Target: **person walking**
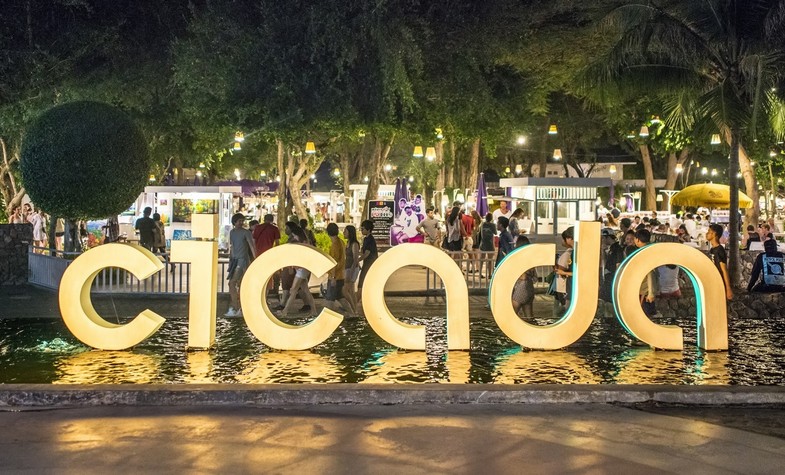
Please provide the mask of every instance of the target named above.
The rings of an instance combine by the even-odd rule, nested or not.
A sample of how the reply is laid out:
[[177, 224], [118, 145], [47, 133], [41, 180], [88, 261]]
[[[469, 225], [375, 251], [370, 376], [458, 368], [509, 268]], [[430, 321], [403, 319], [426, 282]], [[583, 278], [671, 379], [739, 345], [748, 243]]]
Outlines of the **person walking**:
[[[655, 301], [655, 297], [657, 293], [656, 288], [656, 268], [648, 273], [646, 278], [641, 284], [639, 291], [639, 296], [642, 308], [645, 314], [649, 317], [654, 317], [657, 313]], [[641, 229], [635, 232], [634, 244], [637, 250], [649, 244], [651, 240], [651, 232], [645, 229]]]
[[155, 225], [154, 244], [153, 242], [154, 252], [161, 254], [164, 258], [165, 262], [169, 264], [171, 273], [175, 273], [175, 266], [170, 262], [166, 247], [165, 227], [161, 220], [161, 217], [159, 213], [153, 213], [153, 220]]
[[343, 234], [346, 240], [346, 261], [344, 275], [345, 283], [344, 281], [343, 292], [346, 299], [349, 303], [354, 314], [357, 315], [357, 307], [356, 286], [360, 271], [359, 261], [360, 257], [360, 245], [357, 239], [356, 227], [349, 225], [344, 228]]
[[245, 228], [245, 216], [241, 213], [237, 213], [232, 216], [231, 221], [233, 226], [229, 236], [230, 250], [229, 281], [229, 288], [231, 303], [225, 317], [238, 317], [242, 316], [242, 311], [239, 299], [239, 292], [242, 279], [255, 255], [255, 248], [251, 232]]
[[139, 237], [139, 245], [144, 248], [153, 251], [155, 238], [155, 222], [151, 217], [152, 211], [152, 207], [145, 207], [143, 211], [143, 216], [137, 220], [134, 227], [138, 231]]
[[512, 235], [508, 231], [509, 222], [508, 218], [502, 216], [497, 219], [497, 229], [499, 233], [499, 246], [496, 261], [496, 266], [498, 266], [502, 259], [514, 249], [514, 243]]
[[[480, 227], [480, 244], [479, 251], [483, 253], [483, 260], [485, 267], [484, 271], [486, 278], [490, 279], [493, 269], [493, 265], [491, 261], [491, 256], [487, 254], [495, 251], [496, 249], [494, 242], [496, 231], [496, 226], [493, 221], [493, 215], [490, 213], [486, 213], [485, 220]], [[482, 267], [480, 270], [483, 271]]]
[[[283, 317], [287, 317], [298, 295], [299, 294], [305, 305], [300, 310], [309, 312], [315, 314], [316, 307], [314, 299], [310, 291], [308, 284], [310, 277], [310, 272], [306, 269], [302, 267], [295, 267], [294, 278], [285, 303], [284, 307], [279, 316]], [[304, 230], [296, 222], [287, 222], [285, 226], [285, 233], [287, 234], [289, 243], [309, 246], [308, 238]]]
[[[33, 235], [34, 247], [43, 248], [48, 244], [46, 242], [47, 238], [45, 230], [46, 222], [43, 212], [39, 209], [38, 211], [32, 212], [28, 216], [28, 222], [32, 224], [33, 228]], [[44, 253], [43, 249], [36, 249], [35, 253]]]
[[358, 302], [356, 307], [358, 316], [360, 313], [362, 294], [362, 289], [365, 278], [371, 266], [378, 257], [378, 251], [375, 239], [372, 234], [374, 223], [370, 220], [364, 220], [361, 224], [361, 232], [363, 236], [363, 240], [361, 248], [361, 253], [359, 259], [362, 263], [361, 271], [359, 276], [357, 293], [358, 295]]
[[523, 208], [516, 208], [512, 213], [510, 219], [509, 217], [510, 222], [509, 231], [515, 240], [520, 233], [521, 235], [521, 230], [519, 220], [523, 217], [524, 213]]
[[[520, 315], [522, 309], [524, 318], [529, 319], [533, 318], [533, 303], [535, 295], [534, 286], [534, 282], [537, 277], [536, 268], [530, 268], [519, 277], [514, 286], [512, 296], [513, 307], [516, 313]], [[518, 235], [516, 242], [516, 249], [524, 246], [530, 243], [529, 239], [524, 235]]]
[[[706, 238], [710, 245], [709, 256], [722, 277], [725, 287], [727, 300], [733, 300], [733, 292], [727, 268], [727, 253], [724, 247], [720, 244], [719, 240], [723, 233], [723, 229], [721, 225], [715, 223], [710, 225], [706, 233]], [[765, 241], [764, 242], [765, 249]]]
[[569, 306], [573, 271], [574, 227], [569, 227], [562, 232], [562, 240], [566, 250], [559, 255], [554, 271], [557, 279], [555, 293], [556, 313], [561, 314]]
[[460, 208], [457, 206], [453, 206], [447, 219], [447, 250], [452, 253], [454, 258], [459, 258], [462, 247], [462, 242], [463, 228], [462, 221], [460, 217]]
[[346, 298], [344, 291], [346, 262], [346, 251], [342, 241], [339, 237], [339, 229], [336, 223], [329, 223], [326, 228], [326, 232], [331, 240], [331, 245], [329, 255], [336, 261], [336, 265], [328, 272], [328, 279], [325, 294], [326, 307], [337, 312], [339, 305], [349, 312], [351, 318], [356, 314], [354, 309]]
[[[265, 214], [262, 223], [258, 225], [253, 229], [252, 234], [254, 240], [257, 258], [265, 252], [280, 244], [281, 235], [279, 229], [274, 223], [274, 214]], [[278, 284], [280, 280], [280, 272], [276, 272], [273, 278], [268, 282], [267, 289], [268, 294], [271, 292], [276, 292], [278, 288]]]

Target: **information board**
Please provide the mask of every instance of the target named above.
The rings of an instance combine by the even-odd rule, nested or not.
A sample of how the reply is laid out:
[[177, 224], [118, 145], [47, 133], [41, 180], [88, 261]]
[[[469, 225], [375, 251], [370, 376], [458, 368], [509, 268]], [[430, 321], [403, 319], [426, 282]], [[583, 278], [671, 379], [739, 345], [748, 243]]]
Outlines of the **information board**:
[[371, 201], [369, 204], [369, 218], [374, 224], [374, 228], [372, 232], [374, 239], [381, 242], [388, 243], [390, 238], [390, 230], [394, 221], [394, 201]]

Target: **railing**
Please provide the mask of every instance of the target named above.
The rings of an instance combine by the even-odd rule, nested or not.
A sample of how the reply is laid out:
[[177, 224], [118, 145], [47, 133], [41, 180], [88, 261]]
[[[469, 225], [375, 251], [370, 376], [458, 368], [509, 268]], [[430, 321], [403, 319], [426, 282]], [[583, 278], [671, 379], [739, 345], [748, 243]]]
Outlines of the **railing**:
[[[188, 294], [190, 290], [190, 263], [168, 263], [160, 256], [165, 265], [164, 268], [146, 279], [139, 279], [124, 269], [113, 267], [102, 269], [93, 282], [92, 291], [96, 293], [131, 293], [177, 295]], [[223, 294], [228, 293], [228, 283], [227, 279], [228, 259], [219, 258], [217, 275], [218, 293]]]
[[[168, 263], [163, 255], [157, 254], [164, 264], [164, 268], [146, 279], [138, 279], [125, 269], [111, 267], [102, 269], [96, 277], [92, 286], [92, 293], [130, 293], [175, 295], [188, 294], [190, 290], [190, 263]], [[68, 266], [79, 253], [67, 253], [52, 249], [31, 246], [28, 258], [28, 282], [35, 285], [53, 290], [57, 290], [63, 274]], [[218, 258], [218, 294], [228, 293], [227, 271], [229, 259], [225, 258]]]
[[[60, 251], [36, 247], [31, 246], [28, 255], [28, 282], [38, 286], [54, 290], [58, 289], [63, 274], [70, 263], [72, 257], [79, 253], [64, 253]], [[58, 253], [61, 257], [57, 257]]]
[[[190, 263], [166, 263], [164, 255], [158, 255], [164, 264], [164, 268], [146, 279], [138, 279], [129, 272], [121, 268], [113, 267], [102, 269], [96, 277], [92, 285], [92, 293], [104, 294], [185, 295], [190, 292]], [[57, 291], [63, 273], [77, 253], [67, 253], [43, 248], [31, 247], [29, 258], [29, 283]], [[489, 289], [496, 258], [496, 252], [478, 252], [469, 253], [449, 252], [459, 266], [469, 289], [482, 291]], [[217, 279], [219, 295], [228, 293], [228, 282], [227, 277], [228, 259], [222, 256], [218, 261]], [[425, 277], [425, 292], [435, 292], [442, 291], [444, 287], [441, 279], [431, 268], [426, 268], [424, 273]], [[535, 267], [538, 277], [535, 283], [536, 288], [547, 288], [548, 284], [545, 279], [553, 270], [552, 266]]]
[[[489, 290], [497, 255], [495, 251], [479, 251], [474, 253], [458, 252], [447, 252], [454, 259], [461, 270], [467, 283], [468, 290]], [[426, 292], [431, 292], [435, 290], [444, 290], [443, 280], [434, 272], [429, 267], [426, 271]], [[537, 278], [535, 282], [535, 288], [542, 288], [546, 289], [549, 285], [545, 278], [553, 271], [553, 266], [539, 266], [535, 268], [537, 274]]]

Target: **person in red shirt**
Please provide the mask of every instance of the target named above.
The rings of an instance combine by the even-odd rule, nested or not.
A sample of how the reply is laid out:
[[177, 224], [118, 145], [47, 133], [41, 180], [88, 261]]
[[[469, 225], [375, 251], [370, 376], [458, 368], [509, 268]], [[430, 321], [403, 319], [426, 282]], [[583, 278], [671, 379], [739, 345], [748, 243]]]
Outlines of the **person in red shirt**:
[[473, 245], [473, 234], [475, 226], [475, 222], [471, 215], [462, 210], [460, 216], [463, 226], [462, 230], [463, 246], [463, 251], [467, 253], [467, 257], [471, 260], [467, 264], [467, 272], [474, 272], [477, 267], [477, 263], [473, 262], [479, 257]]
[[279, 228], [273, 223], [274, 217], [271, 213], [264, 216], [264, 222], [261, 224], [256, 226], [253, 231], [253, 238], [255, 243], [256, 255], [258, 256], [275, 246], [279, 245], [281, 236]]
[[[258, 257], [264, 252], [280, 244], [281, 237], [279, 228], [273, 223], [274, 219], [273, 214], [266, 214], [263, 219], [263, 223], [254, 227], [252, 234], [255, 245], [256, 255]], [[268, 293], [271, 291], [277, 291], [280, 279], [280, 273], [276, 273], [275, 277], [268, 282]]]

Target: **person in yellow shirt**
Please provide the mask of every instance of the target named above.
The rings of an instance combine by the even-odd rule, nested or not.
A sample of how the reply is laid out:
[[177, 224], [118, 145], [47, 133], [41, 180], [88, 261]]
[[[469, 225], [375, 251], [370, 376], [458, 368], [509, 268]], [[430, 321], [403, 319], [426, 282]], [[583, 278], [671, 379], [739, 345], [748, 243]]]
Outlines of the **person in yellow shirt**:
[[338, 311], [337, 303], [347, 311], [352, 318], [355, 314], [355, 311], [344, 295], [343, 289], [345, 278], [345, 267], [346, 261], [345, 246], [339, 237], [339, 227], [334, 223], [329, 223], [326, 228], [327, 233], [331, 240], [331, 245], [329, 254], [337, 263], [328, 273], [328, 283], [325, 293], [326, 307], [334, 311]]

